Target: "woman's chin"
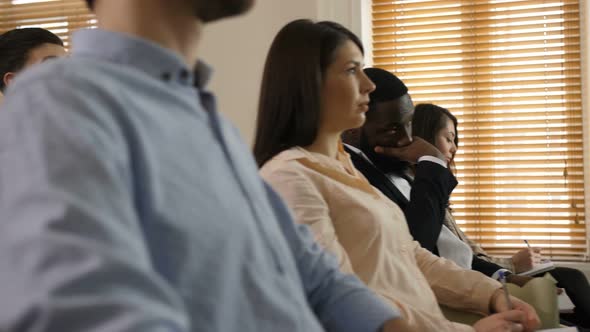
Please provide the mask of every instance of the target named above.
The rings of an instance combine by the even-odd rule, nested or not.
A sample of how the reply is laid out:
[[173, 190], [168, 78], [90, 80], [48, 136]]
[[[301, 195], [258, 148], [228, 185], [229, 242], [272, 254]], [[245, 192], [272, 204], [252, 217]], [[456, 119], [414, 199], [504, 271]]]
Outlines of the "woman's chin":
[[347, 119], [346, 124], [344, 123], [340, 123], [343, 124], [343, 128], [340, 130], [344, 131], [357, 128], [362, 127], [365, 122], [366, 118], [364, 113], [363, 113], [354, 118]]
[[361, 113], [357, 118], [354, 124], [352, 125], [354, 126], [348, 129], [358, 128], [362, 126], [365, 122], [366, 118], [365, 113]]

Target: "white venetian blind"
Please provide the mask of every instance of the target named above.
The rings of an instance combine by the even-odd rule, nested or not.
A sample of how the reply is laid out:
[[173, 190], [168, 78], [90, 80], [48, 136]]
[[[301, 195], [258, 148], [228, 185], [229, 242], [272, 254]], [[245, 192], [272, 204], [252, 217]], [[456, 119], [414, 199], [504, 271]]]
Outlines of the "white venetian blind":
[[94, 17], [87, 8], [85, 0], [0, 0], [0, 33], [16, 28], [33, 27], [40, 27], [51, 31], [60, 37], [64, 41], [66, 48], [69, 46], [70, 37], [72, 32], [81, 28], [94, 27], [96, 22]]
[[559, 260], [584, 260], [588, 256], [585, 230], [580, 61], [579, 3], [573, 0], [553, 1], [534, 0], [462, 1], [395, 1], [373, 0], [373, 65], [392, 71], [405, 82], [415, 103], [428, 102], [448, 108], [459, 120], [460, 147], [456, 158], [457, 174], [460, 184], [452, 195], [452, 207], [457, 220], [470, 237], [482, 244], [491, 254], [508, 255], [525, 246], [523, 240], [527, 238], [532, 245], [543, 247], [546, 255]]

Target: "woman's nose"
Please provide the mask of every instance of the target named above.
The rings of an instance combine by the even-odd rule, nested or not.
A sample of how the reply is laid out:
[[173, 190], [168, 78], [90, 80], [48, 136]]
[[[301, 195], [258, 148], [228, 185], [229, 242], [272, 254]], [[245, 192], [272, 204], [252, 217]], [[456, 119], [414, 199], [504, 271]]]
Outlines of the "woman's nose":
[[376, 85], [374, 83], [364, 72], [365, 71], [361, 71], [362, 73], [362, 78], [363, 76], [362, 82], [361, 89], [363, 93], [367, 93], [368, 94], [372, 92], [376, 89]]

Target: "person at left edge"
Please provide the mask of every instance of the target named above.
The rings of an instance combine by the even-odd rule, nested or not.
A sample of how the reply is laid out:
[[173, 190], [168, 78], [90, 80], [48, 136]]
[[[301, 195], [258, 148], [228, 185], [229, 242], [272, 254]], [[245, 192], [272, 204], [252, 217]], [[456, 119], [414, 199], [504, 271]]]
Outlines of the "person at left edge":
[[5, 108], [0, 114], [0, 331], [184, 332], [277, 331], [319, 332], [324, 331], [408, 331], [398, 312], [382, 302], [354, 276], [341, 273], [334, 258], [319, 248], [305, 228], [296, 226], [282, 201], [258, 176], [255, 161], [235, 130], [216, 110], [214, 96], [204, 88], [210, 73], [197, 51], [204, 24], [246, 11], [253, 3], [248, 0], [98, 0], [89, 2], [97, 16], [99, 29], [80, 31], [73, 36], [72, 56], [43, 64], [19, 75], [7, 90]]
[[43, 28], [32, 27], [30, 28], [20, 28], [9, 30], [0, 35], [0, 104], [2, 100], [4, 90], [20, 72], [34, 65], [57, 57], [61, 57], [66, 55], [63, 42], [58, 36]]

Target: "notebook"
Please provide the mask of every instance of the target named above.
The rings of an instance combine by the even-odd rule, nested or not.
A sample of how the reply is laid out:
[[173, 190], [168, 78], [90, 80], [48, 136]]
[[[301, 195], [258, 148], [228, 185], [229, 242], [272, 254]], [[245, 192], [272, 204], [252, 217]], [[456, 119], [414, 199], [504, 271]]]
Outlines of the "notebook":
[[532, 276], [552, 270], [555, 268], [554, 262], [546, 260], [548, 261], [543, 261], [539, 264], [535, 264], [533, 268], [530, 270], [523, 272], [519, 273], [518, 275], [525, 276]]

